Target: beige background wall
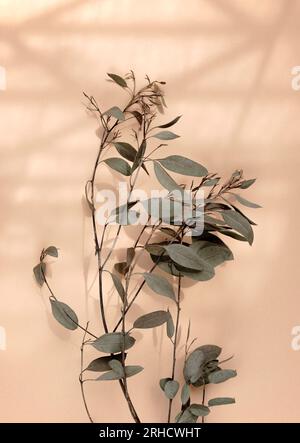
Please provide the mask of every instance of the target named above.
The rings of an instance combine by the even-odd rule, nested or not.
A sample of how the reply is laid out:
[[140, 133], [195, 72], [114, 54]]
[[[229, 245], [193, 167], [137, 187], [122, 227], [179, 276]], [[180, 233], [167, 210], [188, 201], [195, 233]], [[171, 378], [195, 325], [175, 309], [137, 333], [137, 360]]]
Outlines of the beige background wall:
[[[81, 90], [95, 95], [105, 108], [124, 101], [123, 92], [104, 81], [106, 72], [124, 73], [133, 68], [142, 82], [144, 74], [167, 81], [168, 110], [165, 119], [184, 114], [176, 130], [183, 136], [172, 144], [172, 149], [198, 160], [212, 170], [225, 175], [242, 166], [248, 178], [257, 177], [257, 185], [243, 194], [263, 205], [261, 210], [247, 212], [258, 221], [254, 246], [232, 243], [236, 260], [219, 269], [215, 279], [185, 290], [183, 318], [185, 326], [191, 318], [193, 336], [198, 336], [198, 343], [215, 343], [223, 347], [225, 356], [236, 355], [230, 365], [238, 370], [238, 378], [210, 390], [211, 395], [236, 396], [236, 405], [217, 408], [207, 421], [300, 421], [299, 386], [300, 353], [291, 348], [291, 329], [300, 323], [299, 280], [298, 192], [299, 188], [300, 93], [291, 89], [291, 67], [300, 64], [299, 38], [300, 0], [123, 0], [73, 1], [1, 0], [0, 5], [0, 64], [6, 69], [7, 89], [0, 92], [1, 174], [0, 248], [1, 260], [0, 289], [0, 324], [6, 331], [6, 350], [0, 350], [0, 421], [86, 421], [78, 384], [80, 332], [68, 333], [51, 318], [46, 291], [41, 295], [32, 278], [32, 269], [42, 247], [53, 243], [61, 248], [61, 257], [52, 267], [51, 282], [58, 296], [74, 307], [83, 323], [88, 315], [97, 331], [98, 304], [95, 287], [88, 292], [95, 272], [89, 219], [82, 208], [83, 185], [89, 176], [98, 145], [95, 122], [86, 115], [82, 102]], [[170, 366], [167, 352], [170, 348], [162, 330], [135, 335], [139, 340], [130, 362], [145, 365], [145, 371], [129, 383], [136, 406], [145, 421], [164, 421], [167, 405], [157, 385], [158, 378], [168, 375]], [[117, 384], [94, 384], [88, 386], [87, 395], [95, 421], [129, 421], [130, 417]], [[151, 309], [168, 306], [162, 300], [146, 291], [130, 319]], [[106, 170], [101, 177], [102, 185], [116, 186], [118, 178]], [[111, 317], [116, 316], [116, 306], [111, 298]], [[97, 355], [90, 350], [87, 360]]]

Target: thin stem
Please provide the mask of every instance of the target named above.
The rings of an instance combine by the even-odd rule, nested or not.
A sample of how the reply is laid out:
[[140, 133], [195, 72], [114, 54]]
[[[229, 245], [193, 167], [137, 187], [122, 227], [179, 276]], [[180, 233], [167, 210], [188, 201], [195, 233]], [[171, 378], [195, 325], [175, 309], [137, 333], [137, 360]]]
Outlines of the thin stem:
[[81, 371], [79, 376], [79, 380], [81, 388], [81, 392], [84, 405], [86, 412], [91, 423], [93, 423], [93, 420], [89, 411], [85, 395], [84, 389], [84, 385], [82, 377], [84, 364], [84, 351], [85, 339], [89, 322], [87, 322], [87, 323], [83, 337], [81, 347], [80, 349], [81, 353]]
[[[176, 304], [177, 306], [177, 313], [175, 331], [173, 346], [173, 354], [172, 371], [171, 378], [173, 381], [175, 376], [176, 362], [176, 353], [177, 349], [178, 339], [179, 324], [181, 307], [180, 308], [181, 294], [181, 275], [179, 275], [178, 280], [177, 302]], [[170, 423], [171, 418], [172, 408], [173, 399], [169, 399], [168, 417], [168, 421], [166, 422]]]
[[[205, 380], [203, 380], [204, 385], [203, 383], [202, 401], [202, 405], [206, 404], [205, 403], [205, 399], [206, 389]], [[206, 417], [202, 416], [202, 423], [204, 423], [205, 418]]]

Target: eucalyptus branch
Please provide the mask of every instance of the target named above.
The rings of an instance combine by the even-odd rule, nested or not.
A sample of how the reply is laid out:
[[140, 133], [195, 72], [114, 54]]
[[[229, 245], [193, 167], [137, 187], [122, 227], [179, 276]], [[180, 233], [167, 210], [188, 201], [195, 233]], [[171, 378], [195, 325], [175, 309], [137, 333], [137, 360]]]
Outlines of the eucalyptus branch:
[[[36, 281], [41, 288], [45, 284], [50, 294], [49, 298], [53, 316], [61, 325], [70, 330], [82, 329], [84, 333], [80, 349], [80, 372], [79, 379], [84, 406], [91, 423], [93, 417], [89, 411], [83, 385], [88, 381], [117, 380], [122, 391], [132, 417], [136, 423], [141, 423], [128, 390], [127, 378], [139, 373], [144, 367], [126, 365], [127, 353], [135, 345], [134, 330], [153, 328], [165, 324], [168, 337], [172, 344], [172, 357], [171, 376], [160, 380], [160, 386], [168, 400], [168, 424], [171, 420], [173, 401], [180, 387], [179, 381], [175, 380], [180, 323], [182, 279], [191, 279], [196, 283], [214, 278], [216, 266], [233, 259], [232, 252], [219, 236], [227, 236], [252, 244], [254, 236], [251, 220], [234, 204], [226, 199], [228, 193], [240, 204], [254, 209], [259, 206], [232, 192], [237, 189], [243, 190], [253, 185], [255, 179], [244, 180], [242, 170], [236, 170], [224, 183], [216, 173], [211, 173], [202, 165], [181, 155], [172, 155], [162, 158], [150, 158], [169, 141], [178, 138], [169, 128], [177, 123], [181, 116], [162, 124], [153, 123], [166, 105], [162, 86], [166, 82], [152, 81], [146, 76], [147, 84], [137, 91], [135, 73], [131, 71], [123, 77], [109, 72], [109, 79], [123, 89], [130, 97], [125, 107], [113, 106], [104, 113], [94, 97], [84, 93], [87, 103], [87, 109], [95, 114], [102, 128], [101, 138], [91, 175], [84, 188], [86, 200], [91, 212], [91, 220], [97, 266], [100, 318], [104, 332], [100, 337], [89, 330], [89, 322], [85, 327], [81, 326], [76, 314], [68, 305], [57, 299], [46, 277], [46, 256], [58, 257], [58, 250], [54, 245], [42, 250], [39, 262], [33, 269]], [[163, 214], [159, 216], [156, 222], [151, 221], [153, 214], [148, 207], [148, 219], [133, 241], [133, 246], [128, 248], [126, 261], [114, 264], [115, 273], [106, 268], [117, 246], [122, 230], [123, 223], [118, 219], [118, 226], [107, 253], [103, 251], [108, 232], [109, 218], [103, 224], [101, 234], [96, 219], [96, 186], [98, 171], [104, 165], [129, 178], [128, 184], [129, 192], [126, 207], [127, 215], [136, 202], [131, 200], [142, 168], [149, 176], [148, 165], [152, 168], [160, 185], [168, 191], [167, 198], [173, 209], [167, 226], [162, 227]], [[209, 399], [206, 405], [206, 386], [210, 383], [219, 383], [236, 376], [236, 371], [219, 367], [226, 361], [219, 358], [222, 349], [215, 345], [203, 345], [191, 350], [194, 340], [189, 343], [190, 323], [184, 350], [183, 384], [181, 391], [181, 409], [175, 420], [179, 423], [194, 423], [211, 412], [211, 408], [217, 405], [235, 403], [234, 398], [229, 397]], [[136, 301], [145, 284], [153, 291], [172, 300], [176, 306], [176, 316], [175, 327], [169, 310], [157, 310], [140, 316], [127, 328], [127, 314]], [[118, 296], [122, 299], [121, 316], [110, 333], [104, 293], [103, 272], [108, 272], [112, 279]], [[84, 350], [87, 343], [106, 355], [95, 359], [84, 370]], [[136, 119], [139, 127], [130, 129], [136, 142], [136, 148], [123, 139], [124, 123]], [[149, 253], [153, 263], [145, 272], [134, 272], [145, 252]], [[180, 209], [190, 208], [193, 214], [186, 219], [182, 218], [177, 228], [176, 206], [181, 203]], [[202, 403], [198, 404], [191, 401], [191, 386], [197, 388], [202, 387]], [[171, 275], [177, 282], [177, 292], [168, 279], [153, 271], [159, 266], [161, 271]], [[178, 184], [172, 176], [173, 172], [186, 176], [189, 181]], [[152, 241], [157, 229], [168, 235], [167, 239]], [[96, 378], [83, 378], [84, 371], [94, 371], [103, 373]], [[113, 145], [120, 157], [107, 158], [106, 154]], [[133, 275], [142, 275], [142, 280], [132, 289], [131, 283]], [[147, 152], [150, 139], [162, 141], [155, 148]], [[200, 202], [197, 193], [199, 189], [207, 189], [206, 198]], [[188, 202], [184, 199], [189, 190], [193, 199]], [[204, 214], [199, 215], [198, 209], [204, 207]], [[120, 215], [121, 206], [115, 209], [116, 214]], [[187, 237], [190, 233], [193, 237], [192, 241]], [[181, 197], [175, 197], [178, 190]], [[203, 232], [198, 222], [203, 224]], [[195, 180], [201, 178], [195, 186]]]

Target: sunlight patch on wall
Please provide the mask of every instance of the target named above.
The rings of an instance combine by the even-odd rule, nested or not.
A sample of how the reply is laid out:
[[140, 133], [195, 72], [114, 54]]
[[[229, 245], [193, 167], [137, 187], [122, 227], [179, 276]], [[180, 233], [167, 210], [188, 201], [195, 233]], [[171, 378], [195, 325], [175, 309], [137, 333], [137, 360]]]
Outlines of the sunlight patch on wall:
[[0, 90], [6, 90], [6, 71], [4, 67], [0, 66]]
[[6, 349], [6, 332], [4, 327], [0, 326], [0, 351], [5, 351]]

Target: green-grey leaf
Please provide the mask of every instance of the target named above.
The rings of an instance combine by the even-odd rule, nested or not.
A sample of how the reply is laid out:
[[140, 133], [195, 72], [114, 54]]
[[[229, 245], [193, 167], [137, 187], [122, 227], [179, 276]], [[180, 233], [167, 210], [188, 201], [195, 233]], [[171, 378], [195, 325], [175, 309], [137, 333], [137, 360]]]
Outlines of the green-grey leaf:
[[116, 83], [120, 86], [125, 88], [126, 86], [127, 88], [127, 84], [125, 80], [126, 79], [124, 79], [120, 76], [116, 74], [110, 73], [106, 74]]
[[196, 382], [199, 378], [201, 374], [202, 370], [202, 365], [205, 361], [205, 357], [204, 353], [200, 350], [196, 349], [189, 355], [186, 361], [184, 368], [184, 375], [186, 382], [191, 383], [192, 383]]
[[193, 404], [189, 406], [189, 409], [192, 414], [198, 417], [201, 416], [206, 416], [210, 413], [210, 409], [207, 406], [199, 404]]
[[135, 339], [127, 334], [123, 337], [123, 333], [119, 332], [112, 333], [108, 333], [103, 335], [94, 341], [92, 343], [93, 347], [102, 352], [107, 353], [116, 353], [121, 352], [124, 350], [130, 349], [135, 343]]
[[170, 192], [174, 191], [175, 190], [179, 190], [180, 192], [184, 191], [182, 189], [167, 172], [163, 169], [159, 163], [155, 162], [154, 163], [154, 171], [157, 179], [162, 186]]
[[254, 236], [252, 227], [251, 226], [247, 219], [237, 212], [233, 210], [225, 210], [221, 212], [221, 213], [226, 224], [242, 235], [242, 236], [246, 238], [250, 245], [252, 245]]
[[212, 383], [216, 384], [221, 383], [227, 380], [236, 376], [237, 374], [238, 373], [234, 370], [227, 369], [225, 370], [221, 370], [214, 372], [209, 375], [209, 381]]
[[126, 176], [130, 176], [131, 174], [131, 168], [129, 164], [123, 159], [121, 158], [114, 157], [112, 158], [111, 158], [103, 160], [110, 168]]
[[190, 397], [190, 393], [189, 386], [187, 383], [184, 383], [184, 384], [181, 391], [181, 401], [182, 405], [185, 405], [188, 401]]
[[146, 150], [147, 144], [146, 140], [143, 140], [138, 150], [135, 158], [131, 169], [131, 173], [133, 173], [138, 167], [142, 161]]
[[194, 350], [199, 350], [204, 354], [205, 362], [206, 363], [217, 359], [221, 353], [222, 352], [222, 348], [218, 346], [214, 345], [203, 345], [198, 347]]
[[[94, 360], [87, 366], [86, 370], [97, 372], [101, 372], [108, 371], [111, 369], [109, 363], [112, 359], [121, 361], [122, 359], [122, 353], [118, 354], [116, 354], [112, 356], [106, 356], [100, 357]], [[126, 353], [125, 356], [126, 358]]]
[[177, 381], [173, 380], [170, 380], [166, 382], [164, 389], [165, 394], [168, 399], [174, 399], [179, 389], [179, 384]]
[[172, 286], [168, 281], [168, 280], [163, 277], [149, 273], [144, 273], [143, 275], [145, 280], [147, 284], [152, 290], [158, 294], [165, 296], [172, 299], [173, 300], [175, 300], [175, 294]]
[[247, 200], [239, 195], [234, 193], [230, 193], [233, 195], [234, 195], [238, 202], [243, 205], [250, 208], [261, 208], [261, 206], [248, 200]]
[[44, 251], [46, 255], [54, 257], [56, 257], [57, 259], [58, 255], [58, 249], [54, 246], [50, 246], [48, 247], [47, 247], [45, 251]]
[[240, 188], [242, 189], [246, 189], [250, 187], [251, 185], [255, 183], [256, 179], [248, 179], [250, 180], [245, 180], [241, 183]]
[[33, 274], [34, 272], [35, 279], [39, 286], [42, 287], [44, 283], [45, 279], [44, 280], [44, 275], [46, 271], [46, 264], [43, 262], [38, 263], [33, 269]]
[[130, 366], [126, 366], [125, 369], [126, 377], [130, 377], [135, 375], [139, 373], [143, 370], [143, 367], [136, 365], [128, 365]]
[[165, 386], [168, 381], [173, 380], [169, 377], [165, 378], [160, 379], [159, 384], [161, 389], [164, 391]]
[[77, 329], [78, 325], [78, 318], [74, 311], [66, 304], [57, 300], [55, 300], [51, 298], [50, 301], [51, 303], [52, 313], [54, 317], [61, 325], [70, 330], [74, 330]]
[[208, 402], [208, 406], [217, 406], [222, 405], [233, 404], [235, 403], [235, 399], [230, 397], [219, 397], [211, 399]]
[[125, 120], [125, 116], [124, 114], [119, 107], [115, 106], [107, 110], [104, 114], [110, 116], [111, 116], [118, 120], [123, 121]]
[[190, 247], [179, 244], [171, 244], [173, 245], [166, 246], [165, 249], [172, 260], [179, 265], [194, 270], [202, 270], [207, 268], [208, 266], [205, 261], [200, 258]]
[[170, 131], [160, 131], [152, 136], [160, 140], [170, 140], [178, 138], [179, 136]]
[[99, 381], [105, 381], [120, 380], [122, 377], [113, 370], [106, 372], [100, 376], [95, 380]]
[[201, 241], [194, 241], [191, 247], [198, 255], [202, 259], [211, 265], [211, 266], [215, 267], [221, 264], [225, 261], [234, 259], [232, 253], [228, 247], [222, 245], [216, 244], [209, 242], [199, 240]]
[[124, 377], [124, 369], [121, 362], [120, 361], [116, 359], [113, 359], [109, 361], [109, 365], [112, 370], [121, 377]]
[[236, 232], [229, 230], [223, 229], [219, 231], [221, 232], [220, 233], [227, 236], [240, 241], [247, 241], [245, 242], [249, 241], [244, 237], [239, 234], [236, 233]]
[[165, 129], [170, 127], [177, 123], [181, 117], [182, 116], [178, 116], [169, 122], [165, 124], [157, 126], [159, 127], [157, 128], [160, 128]]
[[171, 171], [184, 175], [188, 176], [201, 177], [206, 176], [208, 172], [207, 169], [198, 163], [185, 157], [178, 155], [172, 155], [162, 159], [157, 160], [166, 168]]
[[135, 320], [134, 325], [133, 323], [133, 328], [141, 329], [145, 329], [152, 328], [160, 326], [166, 322], [167, 322], [169, 315], [170, 314], [166, 311], [158, 310], [160, 311], [155, 311], [144, 315]]
[[198, 418], [198, 417], [191, 412], [189, 408], [188, 408], [184, 410], [182, 414], [181, 413], [177, 420], [177, 423], [196, 423]]
[[113, 143], [115, 147], [121, 156], [128, 160], [132, 162], [134, 161], [137, 153], [137, 151], [131, 144], [124, 142], [116, 142], [114, 143]]
[[[122, 378], [124, 378], [118, 374], [113, 370], [110, 371], [103, 374], [95, 380], [101, 381], [105, 381], [118, 380]], [[133, 376], [137, 374], [143, 370], [144, 369], [140, 366], [131, 366], [131, 365], [125, 367], [126, 378]]]
[[171, 339], [173, 337], [175, 330], [173, 319], [169, 311], [168, 309], [169, 317], [166, 323], [167, 336]]
[[121, 281], [119, 277], [115, 274], [111, 273], [111, 276], [115, 287], [123, 303], [125, 301], [126, 297], [125, 291]]

